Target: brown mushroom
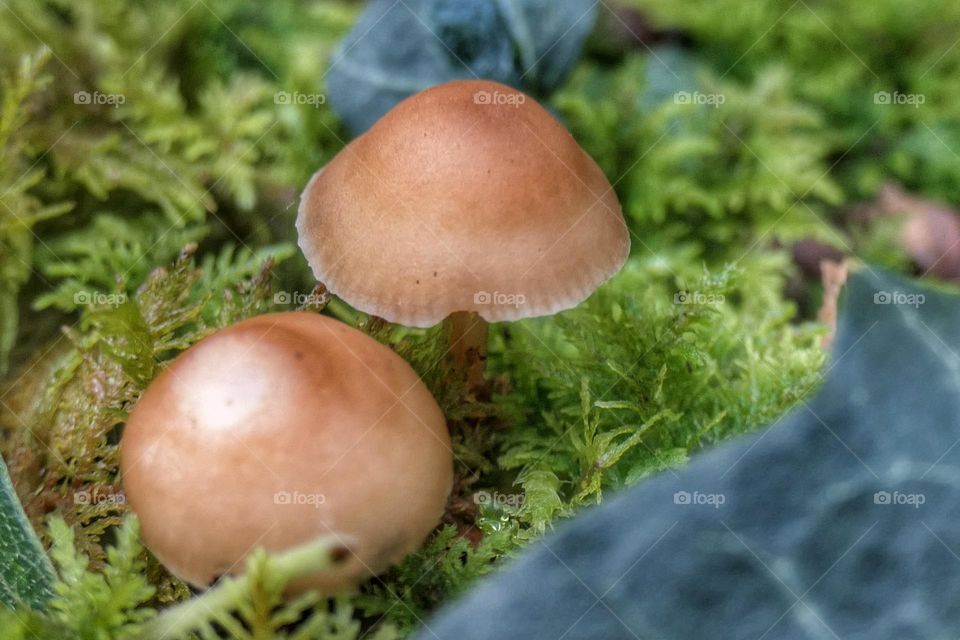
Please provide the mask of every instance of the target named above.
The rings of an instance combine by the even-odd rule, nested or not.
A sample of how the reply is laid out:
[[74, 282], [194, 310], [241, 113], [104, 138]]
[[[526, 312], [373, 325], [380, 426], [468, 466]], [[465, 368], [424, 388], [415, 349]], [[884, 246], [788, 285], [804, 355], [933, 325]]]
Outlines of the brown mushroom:
[[533, 99], [510, 87], [487, 81], [454, 81], [431, 88], [401, 102], [314, 175], [302, 195], [297, 224], [300, 245], [317, 279], [355, 308], [390, 321], [416, 327], [428, 327], [450, 317], [456, 358], [464, 359], [467, 349], [483, 350], [486, 337], [485, 323], [546, 315], [576, 306], [623, 266], [631, 245], [616, 193], [599, 167], [579, 146], [564, 126]]
[[181, 355], [150, 385], [129, 417], [120, 444], [123, 485], [130, 504], [141, 520], [143, 541], [174, 574], [197, 587], [209, 586], [219, 575], [242, 570], [244, 557], [257, 545], [277, 552], [325, 535], [336, 535], [353, 553], [337, 568], [302, 581], [296, 588], [315, 586], [329, 593], [350, 586], [391, 566], [417, 547], [440, 520], [452, 485], [452, 454], [444, 417], [435, 401], [411, 367], [388, 348], [341, 322], [315, 314], [292, 312], [258, 316], [215, 333]]

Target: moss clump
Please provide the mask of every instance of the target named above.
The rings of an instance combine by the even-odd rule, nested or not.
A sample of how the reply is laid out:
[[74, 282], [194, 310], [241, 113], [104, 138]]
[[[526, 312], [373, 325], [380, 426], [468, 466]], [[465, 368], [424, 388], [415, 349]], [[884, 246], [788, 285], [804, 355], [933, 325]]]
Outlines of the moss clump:
[[554, 100], [573, 132], [616, 183], [624, 209], [633, 224], [635, 252], [646, 256], [660, 251], [656, 239], [690, 241], [714, 264], [737, 259], [760, 236], [791, 240], [812, 236], [835, 242], [837, 233], [823, 223], [831, 206], [841, 203], [844, 194], [829, 173], [830, 140], [822, 111], [798, 100], [786, 68], [766, 68], [750, 81], [738, 82], [703, 67], [694, 68], [688, 54], [666, 47], [652, 55], [630, 54], [612, 69], [598, 63], [584, 62], [566, 88]]
[[960, 92], [957, 71], [960, 53], [954, 45], [956, 28], [960, 21], [960, 6], [948, 0], [932, 0], [914, 6], [891, 0], [868, 2], [822, 3], [761, 0], [746, 7], [732, 0], [681, 2], [666, 0], [630, 0], [626, 3], [646, 15], [658, 29], [680, 29], [691, 39], [699, 57], [718, 74], [743, 80], [755, 78], [773, 66], [787, 70], [795, 96], [824, 115], [825, 129], [821, 139], [839, 163], [831, 169], [852, 196], [871, 197], [891, 175], [905, 182], [909, 188], [956, 201], [960, 196], [960, 177], [955, 152], [960, 142], [960, 121], [953, 106]]

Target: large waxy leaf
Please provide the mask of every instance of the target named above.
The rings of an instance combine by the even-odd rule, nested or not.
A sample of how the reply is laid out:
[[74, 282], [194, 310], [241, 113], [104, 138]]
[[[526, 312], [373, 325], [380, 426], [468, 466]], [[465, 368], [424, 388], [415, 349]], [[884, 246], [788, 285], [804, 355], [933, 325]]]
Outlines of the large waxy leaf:
[[551, 90], [559, 84], [579, 56], [584, 40], [592, 28], [598, 4], [587, 0], [373, 0], [333, 57], [326, 76], [330, 102], [337, 114], [356, 135], [363, 132], [400, 100], [426, 88], [450, 80], [480, 78], [498, 81], [539, 95]]
[[707, 452], [678, 473], [665, 473], [576, 518], [438, 618], [418, 637], [448, 639], [505, 638], [630, 638], [666, 640], [709, 638], [882, 640], [956, 638], [960, 626], [960, 297], [923, 290], [905, 280], [868, 269], [852, 278], [846, 293], [835, 354], [820, 396], [765, 431]]
[[11, 482], [5, 463], [0, 458], [0, 602], [11, 607], [20, 602], [38, 609], [43, 608], [53, 593], [52, 585], [54, 577], [53, 568], [23, 511]]

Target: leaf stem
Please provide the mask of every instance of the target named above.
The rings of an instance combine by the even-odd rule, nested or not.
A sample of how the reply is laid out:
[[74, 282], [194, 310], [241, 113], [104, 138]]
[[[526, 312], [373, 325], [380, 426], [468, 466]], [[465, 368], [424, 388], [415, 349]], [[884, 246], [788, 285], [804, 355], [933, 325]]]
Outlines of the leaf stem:
[[[252, 565], [256, 561], [257, 551], [247, 558], [247, 571], [242, 575], [234, 577], [225, 577], [203, 594], [164, 611], [145, 626], [137, 637], [142, 639], [175, 638], [183, 636], [236, 607], [250, 591], [252, 585], [251, 574]], [[335, 536], [325, 536], [267, 558], [268, 575], [282, 586], [298, 578], [324, 571], [341, 562], [348, 551]]]

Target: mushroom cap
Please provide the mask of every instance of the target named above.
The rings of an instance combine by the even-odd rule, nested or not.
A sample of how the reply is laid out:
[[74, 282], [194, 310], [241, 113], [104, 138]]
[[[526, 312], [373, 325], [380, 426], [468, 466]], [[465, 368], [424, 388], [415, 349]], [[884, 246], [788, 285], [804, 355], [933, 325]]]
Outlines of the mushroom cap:
[[452, 451], [444, 417], [429, 391], [406, 362], [387, 347], [343, 323], [315, 314], [292, 312], [258, 316], [215, 333], [183, 353], [149, 386], [128, 419], [120, 443], [123, 484], [130, 505], [140, 518], [144, 542], [171, 572], [195, 586], [206, 587], [222, 574], [243, 571], [243, 559], [256, 545], [277, 552], [326, 535], [336, 535], [352, 552], [341, 566], [298, 582], [293, 589], [316, 587], [329, 593], [350, 587], [390, 566], [418, 547], [440, 520], [452, 485]]
[[444, 83], [403, 100], [313, 176], [302, 195], [297, 222], [300, 245], [317, 279], [355, 308], [407, 326], [429, 327], [456, 311], [474, 311], [490, 322], [552, 314], [576, 306], [623, 266], [629, 252], [629, 236], [615, 192], [599, 167], [579, 146], [565, 127], [536, 101], [517, 90], [494, 82], [469, 80]]

